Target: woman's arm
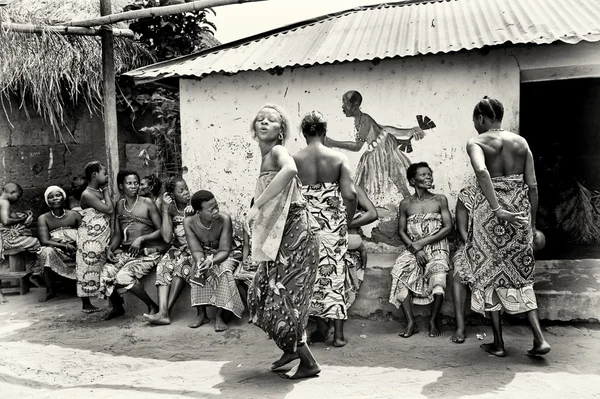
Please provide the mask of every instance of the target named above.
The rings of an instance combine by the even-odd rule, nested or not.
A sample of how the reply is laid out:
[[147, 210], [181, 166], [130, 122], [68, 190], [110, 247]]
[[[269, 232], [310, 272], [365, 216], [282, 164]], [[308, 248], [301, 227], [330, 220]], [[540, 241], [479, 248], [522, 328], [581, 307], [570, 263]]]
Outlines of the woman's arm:
[[534, 161], [532, 153], [530, 149], [528, 148], [526, 161], [524, 174], [524, 178], [525, 182], [529, 188], [528, 195], [531, 207], [531, 226], [535, 234], [536, 224], [536, 219], [538, 204], [538, 193], [537, 182], [534, 165]]
[[232, 231], [233, 233], [232, 222], [230, 216], [221, 212], [221, 216], [223, 220], [223, 225], [219, 241], [219, 248], [217, 253], [213, 256], [212, 263], [215, 264], [219, 264], [226, 260], [229, 256], [231, 251], [232, 239]]
[[205, 259], [205, 254], [202, 248], [201, 243], [191, 226], [194, 216], [185, 217], [183, 224], [189, 249], [196, 264], [201, 264]]
[[356, 228], [372, 223], [378, 219], [378, 214], [376, 208], [372, 202], [368, 197], [366, 193], [363, 188], [359, 186], [355, 186], [357, 194], [358, 205], [364, 212], [358, 217], [352, 220], [349, 226], [350, 230]]
[[93, 208], [99, 212], [109, 215], [112, 215], [114, 210], [113, 204], [107, 189], [103, 190], [104, 202], [96, 196], [91, 193], [84, 191], [81, 196], [80, 204], [82, 209]]
[[463, 202], [459, 198], [456, 205], [456, 219], [457, 229], [461, 238], [463, 242], [466, 242], [468, 237], [468, 226], [469, 212]]
[[472, 166], [478, 181], [481, 190], [489, 203], [492, 210], [499, 219], [507, 221], [511, 223], [523, 224], [527, 222], [528, 218], [521, 213], [516, 213], [510, 212], [501, 208], [494, 190], [492, 180], [485, 163], [485, 155], [481, 147], [472, 139], [467, 144], [467, 151], [471, 161]]
[[262, 207], [268, 201], [276, 196], [284, 190], [293, 178], [297, 176], [297, 168], [293, 158], [287, 150], [283, 146], [277, 145], [271, 151], [274, 159], [277, 165], [280, 169], [276, 175], [263, 192], [255, 201], [254, 207], [258, 209]]
[[400, 203], [399, 207], [398, 220], [398, 233], [402, 241], [407, 248], [412, 244], [412, 241], [406, 232], [407, 220], [407, 216], [408, 201], [404, 198]]
[[161, 208], [162, 214], [162, 222], [160, 230], [162, 238], [166, 243], [170, 243], [173, 238], [173, 218], [170, 212], [170, 202], [163, 200]]
[[357, 206], [357, 192], [353, 183], [352, 172], [350, 167], [348, 158], [344, 155], [342, 163], [340, 170], [339, 182], [340, 188], [340, 192], [346, 209], [347, 215], [347, 220], [348, 226], [353, 219]]

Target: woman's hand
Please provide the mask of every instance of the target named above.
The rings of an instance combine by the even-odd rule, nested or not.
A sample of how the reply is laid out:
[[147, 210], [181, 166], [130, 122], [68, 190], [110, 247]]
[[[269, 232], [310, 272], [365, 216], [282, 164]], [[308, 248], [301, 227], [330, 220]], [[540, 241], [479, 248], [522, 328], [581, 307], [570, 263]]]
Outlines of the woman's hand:
[[141, 254], [142, 246], [144, 241], [142, 237], [139, 237], [134, 240], [130, 246], [129, 251], [128, 251], [130, 255], [136, 257], [140, 255]]
[[169, 209], [173, 201], [171, 194], [165, 192], [163, 195], [162, 199], [161, 208], [163, 212], [167, 212]]
[[76, 252], [77, 249], [76, 249], [75, 245], [74, 245], [70, 243], [66, 243], [64, 244], [65, 248], [64, 248], [66, 252], [71, 254]]
[[525, 212], [514, 213], [503, 209], [499, 209], [493, 212], [500, 220], [506, 221], [512, 224], [517, 224], [521, 226], [525, 226], [528, 222], [528, 218]]
[[208, 259], [204, 259], [200, 264], [196, 263], [197, 265], [195, 276], [197, 278], [209, 269], [212, 264], [212, 260]]
[[191, 205], [187, 205], [184, 211], [185, 216], [187, 216], [194, 215], [196, 212], [192, 206]]
[[106, 256], [108, 261], [112, 263], [114, 263], [116, 262], [116, 258], [111, 249], [107, 247], [106, 252]]
[[424, 267], [426, 266], [428, 262], [428, 258], [426, 253], [422, 250], [421, 250], [415, 254], [416, 259], [419, 266]]
[[424, 245], [422, 241], [418, 240], [413, 242], [409, 245], [409, 250], [413, 250], [411, 251], [416, 254], [417, 252], [421, 251], [424, 247]]

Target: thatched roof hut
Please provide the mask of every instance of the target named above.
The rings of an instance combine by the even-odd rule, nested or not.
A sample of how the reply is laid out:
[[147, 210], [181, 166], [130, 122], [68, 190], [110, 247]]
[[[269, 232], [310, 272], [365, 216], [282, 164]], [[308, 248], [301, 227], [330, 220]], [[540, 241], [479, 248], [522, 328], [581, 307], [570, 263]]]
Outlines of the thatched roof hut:
[[[26, 34], [0, 29], [0, 99], [5, 109], [11, 100], [19, 99], [19, 107], [37, 112], [49, 122], [57, 135], [63, 140], [68, 138], [63, 136], [63, 123], [66, 109], [73, 104], [86, 104], [91, 114], [101, 111], [102, 99], [102, 71], [100, 38], [93, 36], [73, 36], [47, 32], [42, 34]], [[0, 7], [0, 22], [31, 23], [39, 25], [55, 25], [74, 20], [83, 20], [99, 16], [100, 12], [99, 0], [12, 0], [6, 6]], [[115, 37], [115, 66], [117, 74], [155, 62], [153, 55], [140, 44], [130, 39]], [[113, 12], [119, 12], [133, 0], [112, 0]], [[124, 24], [117, 27], [128, 27]]]

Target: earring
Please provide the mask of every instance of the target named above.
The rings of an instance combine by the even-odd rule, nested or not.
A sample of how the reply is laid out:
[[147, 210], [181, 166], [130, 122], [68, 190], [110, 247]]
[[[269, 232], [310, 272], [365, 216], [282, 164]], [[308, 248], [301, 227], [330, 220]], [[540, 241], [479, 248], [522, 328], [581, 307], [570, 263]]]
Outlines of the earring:
[[280, 132], [278, 136], [278, 139], [283, 142], [284, 137], [282, 133]]

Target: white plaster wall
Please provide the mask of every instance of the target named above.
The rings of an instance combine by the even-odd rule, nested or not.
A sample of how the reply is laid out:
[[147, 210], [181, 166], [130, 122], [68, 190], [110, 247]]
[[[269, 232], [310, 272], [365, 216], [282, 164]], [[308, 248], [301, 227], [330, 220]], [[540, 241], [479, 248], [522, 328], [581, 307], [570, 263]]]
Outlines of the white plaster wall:
[[[538, 72], [552, 80], [552, 75], [545, 72], [570, 66], [600, 65], [600, 43], [581, 43], [577, 45], [562, 44], [495, 49], [485, 55], [477, 51], [380, 61], [377, 65], [369, 61], [311, 67], [286, 68], [280, 76], [261, 71], [239, 73], [231, 76], [212, 75], [201, 80], [181, 80], [181, 99], [183, 162], [189, 169], [186, 179], [192, 190], [208, 189], [215, 193], [224, 210], [239, 220], [247, 210], [254, 191], [260, 160], [258, 149], [249, 132], [249, 124], [264, 103], [278, 103], [288, 110], [295, 128], [290, 141], [286, 145], [293, 154], [306, 145], [297, 128], [303, 115], [313, 109], [321, 111], [329, 121], [329, 137], [340, 140], [354, 140], [353, 120], [344, 116], [341, 110], [341, 97], [347, 90], [358, 90], [363, 96], [362, 109], [382, 125], [416, 126], [416, 114], [428, 115], [438, 126], [422, 140], [413, 142], [414, 152], [408, 155], [412, 162], [426, 161], [433, 167], [436, 191], [445, 193], [453, 210], [460, 189], [474, 180], [465, 149], [465, 142], [476, 133], [472, 124], [472, 108], [484, 94], [500, 99], [505, 105], [504, 129], [518, 131], [520, 82], [525, 75]], [[358, 153], [346, 152], [355, 168], [364, 148]]]
[[[347, 90], [358, 90], [363, 96], [362, 109], [382, 125], [416, 126], [416, 114], [428, 115], [438, 126], [432, 131], [428, 129], [426, 138], [413, 143], [414, 151], [408, 155], [412, 162], [426, 161], [433, 167], [436, 191], [446, 194], [453, 210], [460, 189], [471, 181], [472, 175], [465, 149], [465, 142], [476, 133], [472, 123], [472, 108], [483, 95], [495, 96], [504, 103], [506, 109], [504, 128], [517, 130], [519, 103], [519, 70], [516, 60], [502, 51], [496, 51], [484, 56], [478, 52], [387, 60], [375, 65], [370, 62], [361, 62], [305, 68], [287, 68], [280, 77], [266, 72], [244, 72], [232, 76], [214, 75], [201, 80], [181, 80], [181, 97], [183, 164], [189, 168], [186, 178], [192, 190], [207, 189], [214, 193], [222, 205], [222, 209], [239, 219], [246, 212], [252, 197], [260, 163], [259, 151], [249, 132], [249, 124], [263, 104], [269, 102], [280, 104], [288, 110], [295, 128], [287, 146], [293, 154], [306, 144], [297, 128], [303, 115], [313, 109], [321, 111], [328, 118], [329, 130], [328, 135], [334, 139], [353, 140], [354, 132], [353, 120], [344, 116], [341, 110], [341, 97]], [[346, 152], [355, 168], [364, 149], [358, 153]]]

